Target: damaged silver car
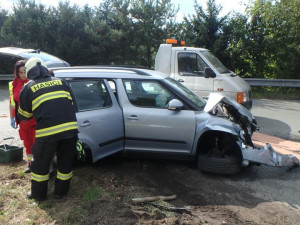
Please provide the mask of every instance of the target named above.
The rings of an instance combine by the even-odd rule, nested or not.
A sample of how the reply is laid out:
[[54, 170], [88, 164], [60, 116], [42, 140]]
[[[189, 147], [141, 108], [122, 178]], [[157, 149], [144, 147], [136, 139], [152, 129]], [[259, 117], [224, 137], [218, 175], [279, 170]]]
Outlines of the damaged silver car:
[[207, 101], [199, 97], [180, 83], [160, 73], [151, 70], [121, 67], [75, 67], [54, 69], [55, 76], [66, 80], [71, 87], [76, 108], [79, 128], [79, 138], [82, 142], [87, 158], [95, 162], [102, 158], [119, 152], [125, 156], [167, 158], [187, 160], [197, 163], [199, 170], [213, 173], [226, 174], [238, 173], [242, 167], [255, 163], [263, 163], [275, 166], [292, 166], [299, 165], [298, 159], [292, 156], [276, 153], [269, 144], [260, 149], [255, 147], [251, 139], [252, 133], [258, 129], [253, 115], [245, 108], [228, 98], [218, 94], [211, 94]]

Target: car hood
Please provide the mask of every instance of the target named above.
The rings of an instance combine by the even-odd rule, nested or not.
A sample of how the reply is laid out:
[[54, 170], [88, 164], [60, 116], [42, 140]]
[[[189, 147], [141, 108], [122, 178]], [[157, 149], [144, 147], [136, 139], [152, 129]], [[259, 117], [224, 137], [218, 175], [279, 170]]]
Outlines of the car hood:
[[251, 112], [247, 109], [235, 101], [219, 93], [210, 93], [205, 107], [204, 110], [205, 111], [209, 113], [210, 112], [220, 103], [225, 103], [230, 105], [236, 109], [239, 113], [240, 114], [248, 118], [249, 121], [251, 121], [254, 119], [255, 119]]
[[226, 119], [231, 121], [240, 126], [241, 130], [243, 130], [243, 137], [245, 144], [250, 146], [254, 146], [251, 139], [252, 133], [258, 129], [257, 124], [255, 118], [250, 111], [235, 101], [219, 93], [210, 93], [204, 111], [212, 115]]

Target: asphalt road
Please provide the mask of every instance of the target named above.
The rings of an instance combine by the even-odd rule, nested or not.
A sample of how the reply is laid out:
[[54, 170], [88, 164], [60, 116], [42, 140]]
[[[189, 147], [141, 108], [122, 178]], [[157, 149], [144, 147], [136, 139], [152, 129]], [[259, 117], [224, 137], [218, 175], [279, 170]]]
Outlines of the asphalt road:
[[256, 119], [260, 128], [260, 132], [281, 138], [296, 141], [300, 141], [300, 100], [285, 100], [255, 99], [253, 105], [252, 112]]

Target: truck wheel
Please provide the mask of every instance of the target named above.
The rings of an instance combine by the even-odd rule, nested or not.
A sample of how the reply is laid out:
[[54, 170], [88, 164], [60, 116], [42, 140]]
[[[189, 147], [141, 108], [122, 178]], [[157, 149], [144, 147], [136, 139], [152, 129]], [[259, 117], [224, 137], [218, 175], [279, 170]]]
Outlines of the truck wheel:
[[239, 158], [237, 156], [233, 155], [225, 155], [222, 157], [216, 157], [200, 154], [198, 156], [197, 163], [198, 169], [203, 172], [207, 172], [217, 174], [221, 174], [226, 175], [235, 174], [241, 171], [241, 162]]

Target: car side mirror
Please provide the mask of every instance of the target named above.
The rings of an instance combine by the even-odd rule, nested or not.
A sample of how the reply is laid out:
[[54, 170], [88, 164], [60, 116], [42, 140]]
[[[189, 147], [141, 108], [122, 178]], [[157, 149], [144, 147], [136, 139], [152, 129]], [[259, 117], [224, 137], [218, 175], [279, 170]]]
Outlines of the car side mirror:
[[176, 99], [172, 99], [169, 103], [168, 105], [168, 109], [170, 110], [174, 110], [174, 111], [183, 109], [184, 105], [183, 104], [180, 100]]
[[215, 78], [216, 76], [215, 72], [209, 67], [206, 67], [204, 73], [205, 71], [205, 78]]

